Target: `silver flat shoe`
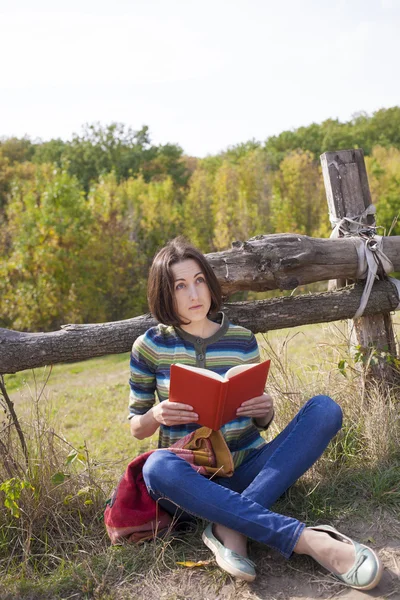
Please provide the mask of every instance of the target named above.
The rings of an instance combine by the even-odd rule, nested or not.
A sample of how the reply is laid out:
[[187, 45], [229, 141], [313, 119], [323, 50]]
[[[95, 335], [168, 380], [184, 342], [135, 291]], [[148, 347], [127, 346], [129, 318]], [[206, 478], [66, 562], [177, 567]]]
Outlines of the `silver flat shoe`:
[[235, 577], [248, 581], [254, 581], [256, 576], [255, 563], [249, 559], [225, 547], [214, 535], [212, 531], [212, 523], [210, 523], [203, 532], [202, 537], [204, 544], [214, 553], [217, 564], [224, 570]]
[[[342, 534], [332, 527], [328, 525], [322, 525], [314, 527], [310, 527], [310, 529], [327, 533], [336, 539], [340, 541], [349, 543], [353, 545], [355, 550], [355, 560], [353, 565], [345, 574], [339, 574], [331, 572], [336, 578], [344, 584], [350, 587], [361, 590], [369, 590], [374, 588], [379, 582], [382, 576], [383, 569], [383, 565], [377, 555], [372, 549], [365, 545], [354, 541], [347, 536]], [[325, 568], [330, 571], [323, 563], [318, 563]]]

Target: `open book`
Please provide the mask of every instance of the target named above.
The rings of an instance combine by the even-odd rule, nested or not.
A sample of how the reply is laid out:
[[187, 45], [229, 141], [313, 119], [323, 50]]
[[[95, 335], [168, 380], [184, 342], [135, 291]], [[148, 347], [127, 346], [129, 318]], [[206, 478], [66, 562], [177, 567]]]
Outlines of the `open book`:
[[189, 366], [178, 363], [171, 366], [171, 374], [169, 400], [191, 405], [199, 417], [198, 423], [214, 430], [219, 430], [221, 426], [237, 417], [236, 412], [243, 402], [250, 399], [263, 394], [270, 366], [270, 359], [261, 363], [240, 365], [230, 368], [224, 377], [207, 369]]

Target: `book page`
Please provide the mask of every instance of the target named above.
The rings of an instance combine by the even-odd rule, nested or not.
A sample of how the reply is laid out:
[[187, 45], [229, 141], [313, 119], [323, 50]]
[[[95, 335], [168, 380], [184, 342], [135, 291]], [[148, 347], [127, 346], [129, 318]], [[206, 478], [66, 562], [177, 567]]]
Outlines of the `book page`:
[[224, 377], [214, 372], [204, 368], [196, 367], [179, 363], [175, 363], [175, 365], [193, 372], [197, 373], [206, 377], [220, 381], [225, 381]]
[[238, 374], [252, 368], [261, 363], [251, 363], [253, 364], [248, 364], [238, 365], [233, 367], [229, 369], [225, 375], [225, 379], [227, 380], [233, 377]]

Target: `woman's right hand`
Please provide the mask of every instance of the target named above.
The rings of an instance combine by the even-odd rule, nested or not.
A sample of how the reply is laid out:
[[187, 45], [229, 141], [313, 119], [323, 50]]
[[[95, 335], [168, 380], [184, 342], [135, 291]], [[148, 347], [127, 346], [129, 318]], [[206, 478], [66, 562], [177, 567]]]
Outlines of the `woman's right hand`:
[[179, 425], [196, 422], [198, 419], [198, 414], [193, 411], [193, 407], [192, 406], [176, 402], [172, 402], [168, 400], [165, 400], [152, 407], [152, 414], [154, 419], [159, 423], [168, 426]]

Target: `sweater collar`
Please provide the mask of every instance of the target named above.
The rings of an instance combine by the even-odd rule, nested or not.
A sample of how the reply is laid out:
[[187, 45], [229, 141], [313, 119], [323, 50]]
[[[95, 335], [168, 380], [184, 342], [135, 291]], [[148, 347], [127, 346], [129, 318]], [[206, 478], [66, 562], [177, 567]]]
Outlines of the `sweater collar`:
[[177, 334], [183, 339], [196, 345], [201, 344], [204, 346], [206, 346], [216, 342], [224, 336], [227, 331], [229, 326], [229, 322], [226, 316], [223, 312], [219, 312], [214, 319], [212, 319], [215, 323], [220, 323], [220, 328], [211, 336], [207, 338], [202, 338], [191, 334], [178, 327], [174, 328]]

